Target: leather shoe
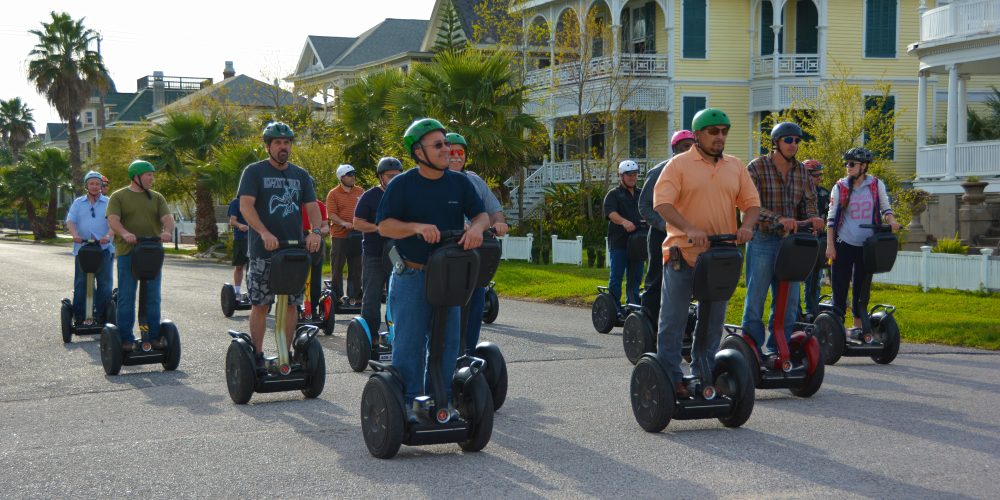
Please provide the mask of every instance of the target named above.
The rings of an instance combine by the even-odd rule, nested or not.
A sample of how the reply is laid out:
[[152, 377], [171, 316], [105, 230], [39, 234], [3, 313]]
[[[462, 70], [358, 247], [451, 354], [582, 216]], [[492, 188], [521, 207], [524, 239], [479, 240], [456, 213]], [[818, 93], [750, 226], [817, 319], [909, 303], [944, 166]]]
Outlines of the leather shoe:
[[686, 399], [691, 397], [690, 393], [683, 381], [675, 384], [675, 394], [678, 399]]

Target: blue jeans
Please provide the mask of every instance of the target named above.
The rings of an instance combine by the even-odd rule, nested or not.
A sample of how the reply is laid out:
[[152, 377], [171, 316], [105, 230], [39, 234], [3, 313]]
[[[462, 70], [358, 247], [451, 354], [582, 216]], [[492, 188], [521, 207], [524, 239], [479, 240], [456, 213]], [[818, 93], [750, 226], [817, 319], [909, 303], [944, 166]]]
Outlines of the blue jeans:
[[[767, 327], [771, 334], [767, 339], [766, 348], [772, 352], [776, 350], [773, 329], [775, 310], [774, 300], [777, 296], [778, 282], [774, 277], [774, 269], [778, 252], [782, 241], [782, 236], [762, 233], [755, 230], [752, 240], [747, 244], [746, 255], [746, 293], [742, 321], [742, 329], [753, 338], [759, 349], [763, 351], [765, 332], [762, 320], [764, 305], [770, 288], [772, 297]], [[784, 317], [785, 325], [785, 338], [789, 341], [798, 314], [799, 294], [799, 282], [791, 282], [789, 285]]]
[[[815, 317], [818, 312], [818, 307], [821, 289], [822, 268], [815, 268], [806, 279], [804, 286], [804, 292], [805, 312]], [[825, 252], [825, 247], [820, 250]]]
[[[680, 382], [684, 374], [680, 366], [683, 337], [687, 323], [689, 307], [693, 291], [693, 269], [684, 262], [679, 270], [674, 271], [673, 266], [664, 266], [661, 293], [657, 345], [657, 358], [675, 383]], [[714, 357], [719, 347], [728, 300], [711, 303], [711, 312], [707, 318], [702, 316], [704, 309], [699, 307], [699, 315], [692, 346], [692, 375], [707, 383], [711, 383], [711, 374], [714, 367]], [[702, 328], [702, 321], [707, 321], [707, 328]]]
[[[400, 273], [393, 273], [390, 279], [390, 284], [387, 307], [392, 311], [394, 323], [393, 355], [392, 364], [399, 372], [403, 379], [405, 391], [404, 398], [408, 406], [416, 396], [431, 393], [431, 381], [426, 369], [429, 353], [433, 314], [433, 309], [427, 301], [425, 294], [425, 271], [406, 268]], [[451, 307], [447, 316], [441, 365], [441, 371], [447, 396], [450, 402], [451, 379], [455, 369], [459, 350], [459, 338], [460, 308]]]
[[[136, 315], [136, 304], [138, 281], [134, 278], [131, 268], [131, 254], [117, 256], [118, 276], [117, 326], [123, 342], [133, 342], [135, 338], [132, 332]], [[148, 329], [147, 340], [152, 341], [159, 338], [161, 289], [162, 272], [157, 278], [147, 282], [147, 289], [145, 310]]]
[[483, 318], [485, 297], [487, 288], [485, 287], [475, 288], [468, 305], [469, 313], [467, 327], [465, 352], [471, 355], [479, 341]]
[[97, 283], [94, 293], [92, 306], [96, 311], [96, 315], [93, 310], [89, 314], [85, 312], [86, 292], [86, 274], [82, 270], [77, 259], [75, 266], [73, 304], [74, 317], [78, 323], [90, 315], [99, 320], [102, 319], [106, 322], [113, 322], [116, 318], [103, 318], [104, 312], [104, 306], [112, 292], [113, 252], [104, 250], [101, 270], [95, 275]]
[[623, 277], [627, 280], [626, 285], [626, 302], [632, 304], [640, 304], [639, 290], [642, 277], [643, 267], [643, 262], [633, 262], [628, 260], [628, 253], [626, 248], [619, 249], [609, 249], [610, 254], [611, 266], [608, 286], [609, 292], [615, 301], [615, 303], [620, 305], [621, 299], [621, 288]]

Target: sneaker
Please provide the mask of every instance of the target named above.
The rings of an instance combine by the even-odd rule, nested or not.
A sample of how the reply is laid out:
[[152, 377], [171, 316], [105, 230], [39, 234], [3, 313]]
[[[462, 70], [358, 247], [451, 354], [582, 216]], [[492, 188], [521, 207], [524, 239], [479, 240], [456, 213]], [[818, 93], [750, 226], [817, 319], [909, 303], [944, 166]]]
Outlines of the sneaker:
[[863, 330], [860, 328], [852, 328], [848, 330], [847, 335], [848, 339], [859, 342], [863, 341]]
[[167, 341], [162, 337], [157, 338], [157, 339], [150, 341], [150, 344], [153, 349], [161, 350], [167, 348]]
[[691, 397], [690, 393], [684, 382], [679, 382], [675, 384], [675, 394], [678, 399], [687, 399]]
[[262, 370], [266, 368], [266, 363], [264, 355], [261, 351], [260, 353], [255, 353], [255, 364], [257, 369]]

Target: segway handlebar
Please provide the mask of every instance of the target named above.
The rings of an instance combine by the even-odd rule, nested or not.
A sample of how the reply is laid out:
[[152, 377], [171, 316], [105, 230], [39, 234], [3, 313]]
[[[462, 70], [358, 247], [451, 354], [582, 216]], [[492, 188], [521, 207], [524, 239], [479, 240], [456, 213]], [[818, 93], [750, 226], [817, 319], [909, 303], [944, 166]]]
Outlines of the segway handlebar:
[[860, 228], [873, 229], [878, 233], [888, 232], [892, 232], [892, 226], [889, 224], [860, 224], [859, 226]]

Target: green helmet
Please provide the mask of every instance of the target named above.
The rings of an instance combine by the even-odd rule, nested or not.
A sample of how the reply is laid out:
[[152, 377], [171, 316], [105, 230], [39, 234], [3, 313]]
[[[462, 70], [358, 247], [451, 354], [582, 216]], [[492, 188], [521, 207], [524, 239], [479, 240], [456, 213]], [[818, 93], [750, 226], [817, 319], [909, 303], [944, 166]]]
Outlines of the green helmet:
[[726, 113], [719, 109], [715, 108], [706, 108], [696, 113], [693, 118], [691, 130], [695, 131], [699, 131], [711, 126], [732, 126]]
[[446, 139], [449, 143], [454, 144], [458, 144], [468, 148], [468, 145], [464, 137], [457, 133], [452, 132], [446, 134]]
[[262, 133], [262, 135], [264, 142], [269, 144], [271, 140], [278, 138], [294, 139], [295, 135], [293, 130], [285, 123], [275, 121], [277, 122], [272, 122], [266, 125]]
[[403, 139], [405, 148], [412, 154], [413, 150], [413, 145], [417, 143], [427, 134], [433, 131], [438, 130], [446, 132], [445, 127], [437, 120], [430, 118], [423, 118], [414, 121], [405, 131]]
[[128, 175], [130, 179], [148, 172], [155, 172], [155, 168], [150, 162], [142, 160], [135, 160], [129, 165], [128, 170]]

